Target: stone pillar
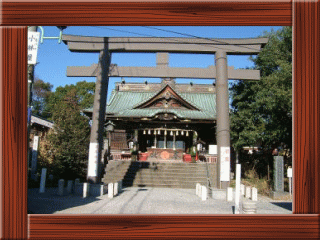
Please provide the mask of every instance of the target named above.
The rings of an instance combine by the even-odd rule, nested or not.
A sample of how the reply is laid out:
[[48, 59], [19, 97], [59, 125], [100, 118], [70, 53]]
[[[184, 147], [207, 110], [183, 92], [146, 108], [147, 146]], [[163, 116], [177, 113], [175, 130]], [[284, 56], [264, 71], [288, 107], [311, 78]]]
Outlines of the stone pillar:
[[89, 153], [88, 169], [87, 176], [87, 181], [90, 183], [99, 183], [100, 179], [100, 176], [103, 164], [101, 161], [102, 150], [103, 146], [103, 137], [105, 117], [106, 102], [109, 78], [108, 75], [111, 57], [111, 56], [106, 45], [105, 50], [100, 52], [100, 57], [98, 66], [98, 70], [96, 84], [94, 103], [93, 109], [92, 124], [90, 140]]
[[218, 148], [218, 184], [221, 188], [225, 189], [228, 187], [230, 180], [230, 134], [229, 111], [229, 98], [228, 83], [227, 60], [227, 56], [226, 52], [220, 50], [215, 53], [216, 74], [216, 105], [217, 121], [216, 136]]
[[34, 136], [33, 143], [32, 152], [31, 169], [31, 176], [35, 181], [35, 177], [34, 175], [36, 174], [37, 166], [37, 158], [38, 152], [39, 140], [39, 136]]
[[58, 195], [62, 196], [64, 192], [64, 179], [60, 179], [58, 182]]
[[40, 193], [44, 193], [45, 192], [46, 176], [47, 170], [46, 168], [42, 168], [41, 179], [40, 183], [40, 187], [39, 191]]
[[276, 198], [281, 197], [286, 195], [286, 193], [284, 191], [284, 161], [283, 156], [274, 156], [274, 172], [273, 176], [274, 184], [274, 191], [271, 192], [271, 194], [272, 198]]

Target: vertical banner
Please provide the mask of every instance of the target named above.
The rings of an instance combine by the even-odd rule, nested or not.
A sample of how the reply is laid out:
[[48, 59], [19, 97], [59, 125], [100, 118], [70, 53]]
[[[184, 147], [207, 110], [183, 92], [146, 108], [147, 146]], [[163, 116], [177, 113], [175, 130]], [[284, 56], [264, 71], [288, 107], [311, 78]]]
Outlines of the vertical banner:
[[220, 150], [221, 161], [220, 162], [220, 181], [230, 181], [230, 147], [221, 147]]
[[89, 149], [89, 153], [88, 170], [88, 177], [97, 177], [98, 175], [98, 143], [90, 143]]
[[35, 173], [37, 168], [37, 158], [38, 150], [39, 140], [39, 136], [34, 136], [33, 146], [32, 150], [32, 154], [31, 169], [31, 173]]
[[37, 55], [39, 42], [40, 36], [40, 32], [28, 32], [28, 64], [35, 65], [37, 62]]

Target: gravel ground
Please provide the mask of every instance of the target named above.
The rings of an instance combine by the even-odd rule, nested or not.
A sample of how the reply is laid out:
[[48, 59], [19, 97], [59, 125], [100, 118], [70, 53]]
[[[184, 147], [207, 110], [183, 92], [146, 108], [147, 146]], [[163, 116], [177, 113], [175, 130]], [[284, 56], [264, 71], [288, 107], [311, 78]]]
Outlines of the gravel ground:
[[[62, 196], [58, 196], [56, 187], [47, 189], [45, 193], [40, 194], [38, 189], [28, 189], [28, 213], [33, 214], [233, 214], [234, 202], [228, 202], [224, 199], [222, 191], [214, 191], [214, 198], [209, 198], [203, 202], [196, 194], [195, 189], [179, 189], [143, 187], [143, 188], [132, 187], [128, 188], [124, 188], [121, 193], [110, 200], [107, 195], [96, 197], [91, 196], [84, 198], [76, 195]], [[264, 196], [258, 196], [257, 209], [257, 214], [292, 214], [292, 201], [284, 200], [274, 200]]]

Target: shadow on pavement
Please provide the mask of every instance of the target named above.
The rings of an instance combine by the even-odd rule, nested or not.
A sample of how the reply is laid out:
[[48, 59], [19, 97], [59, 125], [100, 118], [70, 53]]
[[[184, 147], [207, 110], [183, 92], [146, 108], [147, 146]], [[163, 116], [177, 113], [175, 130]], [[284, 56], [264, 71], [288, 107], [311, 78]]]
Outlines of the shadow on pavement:
[[95, 201], [102, 201], [96, 197], [90, 196], [86, 198], [82, 198], [82, 196], [72, 194], [68, 195], [60, 196], [57, 193], [57, 188], [47, 188], [45, 193], [39, 193], [38, 187], [33, 189], [28, 189], [28, 214], [51, 214], [57, 211], [59, 211], [91, 203]]
[[290, 211], [292, 211], [292, 202], [270, 202], [273, 204], [277, 206], [281, 207]]

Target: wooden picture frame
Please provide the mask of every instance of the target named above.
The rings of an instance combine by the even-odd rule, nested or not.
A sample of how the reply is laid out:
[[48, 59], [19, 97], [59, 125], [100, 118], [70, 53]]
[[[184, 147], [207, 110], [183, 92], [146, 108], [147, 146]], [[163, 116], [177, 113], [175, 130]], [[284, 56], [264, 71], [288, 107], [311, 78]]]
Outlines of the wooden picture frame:
[[[197, 2], [188, 0], [182, 1], [133, 1], [123, 2], [119, 1], [99, 3], [94, 1], [65, 3], [61, 1], [43, 2], [10, 2], [2, 0], [1, 43], [1, 126], [1, 239], [103, 239], [126, 239], [139, 238], [152, 239], [175, 238], [187, 239], [204, 238], [224, 238], [239, 239], [260, 238], [289, 239], [320, 239], [319, 223], [320, 201], [320, 163], [320, 116], [319, 41], [320, 5], [318, 1], [306, 0], [293, 1], [285, 0], [259, 2], [251, 0], [245, 1], [209, 1]], [[112, 216], [100, 215], [27, 215], [27, 56], [27, 26], [36, 26], [52, 25], [151, 25], [243, 25], [278, 26], [293, 25], [294, 31], [293, 115], [294, 151], [294, 189], [293, 214], [285, 215], [184, 215], [164, 215], [160, 216], [142, 215], [116, 215]]]

